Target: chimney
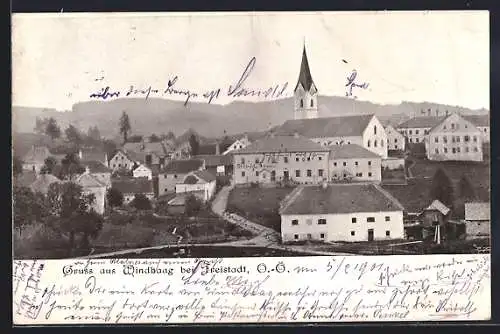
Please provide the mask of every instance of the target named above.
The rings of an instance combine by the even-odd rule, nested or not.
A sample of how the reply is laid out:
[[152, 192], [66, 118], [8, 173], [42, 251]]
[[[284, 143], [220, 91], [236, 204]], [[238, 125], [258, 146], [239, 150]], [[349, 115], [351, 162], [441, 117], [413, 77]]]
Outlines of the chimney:
[[84, 159], [83, 158], [83, 153], [81, 149], [79, 149], [78, 155], [80, 160]]
[[215, 155], [220, 155], [220, 145], [218, 141], [216, 143], [216, 148], [215, 148], [216, 150]]

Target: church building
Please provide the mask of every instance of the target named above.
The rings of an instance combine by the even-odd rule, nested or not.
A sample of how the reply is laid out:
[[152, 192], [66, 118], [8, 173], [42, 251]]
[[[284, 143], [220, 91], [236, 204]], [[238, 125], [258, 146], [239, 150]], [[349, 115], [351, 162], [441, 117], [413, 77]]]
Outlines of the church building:
[[294, 109], [294, 119], [312, 119], [318, 117], [317, 97], [318, 91], [313, 81], [310, 71], [305, 46], [303, 47], [302, 59], [298, 81], [294, 91], [294, 100], [295, 104]]

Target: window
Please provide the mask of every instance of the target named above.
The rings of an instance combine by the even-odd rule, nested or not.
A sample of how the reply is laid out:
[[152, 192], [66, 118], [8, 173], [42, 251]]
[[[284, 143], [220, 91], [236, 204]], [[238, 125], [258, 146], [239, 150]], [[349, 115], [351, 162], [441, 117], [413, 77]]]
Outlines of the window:
[[369, 141], [368, 139], [367, 146], [368, 147], [372, 146], [371, 145], [370, 139]]
[[307, 177], [311, 177], [312, 176], [312, 172], [309, 168], [307, 171]]
[[429, 132], [429, 130], [424, 130], [424, 134], [428, 134]]
[[284, 162], [287, 163], [288, 163], [288, 157], [284, 157]]
[[121, 156], [121, 160], [125, 159], [123, 158], [125, 157]]
[[312, 159], [309, 157], [307, 157], [307, 161], [310, 161]]
[[245, 171], [242, 171], [241, 174], [242, 177], [245, 177]]
[[409, 130], [409, 134], [412, 135], [412, 130]]
[[259, 163], [259, 159], [257, 157], [255, 160], [255, 163], [259, 164], [257, 163]]
[[368, 166], [371, 166], [371, 161], [368, 161]]
[[435, 143], [438, 143], [439, 141], [437, 135], [434, 139]]
[[345, 172], [343, 175], [344, 178], [347, 178], [347, 174]]
[[451, 129], [455, 129], [455, 125], [453, 122], [451, 125]]
[[415, 134], [419, 134], [419, 130], [415, 130]]
[[121, 167], [121, 164], [118, 164], [118, 167]]
[[376, 136], [377, 132], [377, 128], [375, 124], [374, 126], [374, 133]]
[[296, 160], [297, 163], [299, 160], [299, 158], [297, 156], [295, 160]]
[[295, 171], [296, 177], [300, 177], [300, 170], [297, 170]]
[[374, 140], [374, 147], [377, 147], [377, 140]]
[[311, 98], [310, 105], [312, 107], [314, 107], [314, 103], [312, 99]]
[[487, 128], [484, 128], [484, 132], [486, 133], [487, 132]]
[[398, 149], [398, 145], [395, 145], [395, 149]]
[[394, 141], [394, 143], [397, 143], [397, 138], [395, 138]]
[[294, 234], [294, 239], [297, 240], [299, 239], [299, 235], [298, 234]]
[[302, 98], [300, 101], [300, 106], [302, 109], [304, 105], [303, 100]]
[[256, 171], [255, 174], [256, 177], [260, 176], [259, 175], [259, 171]]
[[445, 143], [449, 142], [447, 140], [447, 136], [443, 136], [443, 142]]
[[375, 222], [375, 217], [367, 217], [367, 222]]
[[388, 229], [386, 232], [386, 236], [389, 237], [390, 236], [390, 232]]
[[297, 219], [293, 219], [295, 220], [292, 220], [292, 225], [298, 225], [299, 223]]
[[410, 139], [409, 137], [409, 142], [412, 143], [413, 142], [411, 137]]
[[362, 177], [362, 173], [356, 173], [356, 177]]
[[321, 155], [320, 157], [319, 155], [318, 160], [321, 161], [322, 159]]
[[453, 154], [456, 153], [456, 149], [454, 148], [452, 148], [452, 152]]
[[164, 192], [168, 192], [168, 188], [164, 188]]
[[390, 221], [390, 216], [385, 216], [385, 221]]
[[241, 158], [241, 164], [245, 164], [245, 159], [243, 158]]
[[312, 239], [312, 234], [308, 233], [307, 236], [307, 237], [309, 240]]
[[457, 153], [460, 153], [460, 147], [457, 147]]
[[320, 239], [324, 239], [325, 238], [325, 234], [323, 233], [320, 234]]
[[436, 155], [437, 154], [439, 154], [439, 150], [437, 147], [435, 150]]
[[466, 151], [468, 154], [469, 150], [469, 147], [466, 147], [465, 149], [465, 153]]
[[448, 153], [448, 149], [446, 148], [444, 148], [444, 153]]
[[456, 142], [460, 142], [460, 136], [457, 136], [456, 138]]
[[346, 166], [348, 164], [345, 162], [343, 162], [343, 166]]
[[337, 162], [334, 162], [333, 165], [336, 166], [337, 166]]
[[473, 136], [473, 141], [476, 142], [477, 142], [477, 136]]
[[476, 146], [474, 149], [474, 152], [478, 152], [478, 148]]
[[356, 223], [357, 221], [358, 220], [354, 217], [350, 220], [352, 220], [352, 223]]
[[443, 128], [445, 131], [447, 129], [446, 125], [444, 125]]
[[[113, 164], [113, 168], [116, 168], [116, 164]], [[33, 166], [33, 168], [34, 168], [34, 167]]]
[[355, 231], [351, 231], [351, 236], [355, 236]]
[[415, 141], [417, 143], [419, 143], [419, 138], [416, 138]]
[[318, 219], [318, 225], [326, 225], [326, 219]]
[[368, 172], [368, 176], [371, 177], [372, 177], [372, 173], [370, 172]]
[[323, 177], [323, 169], [319, 169], [318, 171], [318, 175], [319, 177]]
[[358, 166], [358, 162], [356, 160], [355, 162], [355, 166]]

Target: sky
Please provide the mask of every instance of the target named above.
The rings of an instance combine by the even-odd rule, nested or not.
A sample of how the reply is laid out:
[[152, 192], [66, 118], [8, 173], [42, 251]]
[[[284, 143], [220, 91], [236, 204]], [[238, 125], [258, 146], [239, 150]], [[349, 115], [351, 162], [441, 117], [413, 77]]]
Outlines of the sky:
[[[13, 105], [52, 108], [69, 111], [74, 103], [91, 100], [90, 96], [108, 85], [112, 91], [126, 92], [131, 84], [140, 89], [150, 87], [165, 88], [168, 81], [177, 76], [175, 88], [200, 93], [220, 88], [222, 93], [212, 103], [224, 104], [236, 100], [262, 101], [264, 97], [241, 97], [227, 96], [228, 86], [236, 84], [252, 57], [256, 59], [254, 68], [243, 84], [244, 88], [263, 89], [289, 83], [283, 95], [292, 96], [298, 77], [303, 45], [305, 44], [312, 76], [320, 95], [345, 96], [347, 78], [354, 69], [357, 73], [356, 84], [368, 83], [368, 88], [355, 88], [357, 99], [386, 104], [395, 104], [405, 101], [442, 103], [476, 109], [489, 107], [489, 15], [487, 11], [451, 12], [385, 12], [206, 13], [102, 13], [14, 14], [12, 21]], [[183, 100], [185, 96], [169, 95], [162, 97]], [[207, 101], [200, 96], [191, 101]]]

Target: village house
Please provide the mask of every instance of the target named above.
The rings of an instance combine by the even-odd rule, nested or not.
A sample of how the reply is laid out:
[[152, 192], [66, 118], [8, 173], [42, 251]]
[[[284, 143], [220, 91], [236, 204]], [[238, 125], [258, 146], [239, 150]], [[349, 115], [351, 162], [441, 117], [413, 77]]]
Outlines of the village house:
[[298, 135], [288, 136], [279, 136], [271, 135], [268, 137], [255, 141], [250, 145], [245, 148], [233, 151], [234, 163], [233, 161], [234, 171], [233, 176], [234, 184], [247, 184], [251, 183], [272, 184], [284, 181], [291, 181], [299, 183], [307, 183], [316, 184], [328, 180], [328, 166], [329, 148], [320, 145], [304, 137]]
[[86, 148], [88, 149], [80, 149], [78, 152], [78, 156], [81, 163], [93, 161], [98, 162], [105, 166], [108, 166], [108, 157], [107, 153], [101, 150]]
[[483, 161], [483, 150], [482, 146], [483, 136], [479, 129], [473, 124], [456, 113], [452, 113], [429, 131], [429, 134], [425, 141], [426, 155], [429, 160], [446, 161], [446, 160], [463, 161]]
[[218, 176], [223, 175], [232, 175], [233, 171], [233, 158], [232, 154], [228, 154], [224, 155], [198, 155], [193, 157], [193, 159], [198, 159], [204, 161], [206, 170], [213, 174]]
[[122, 169], [128, 170], [130, 171], [137, 165], [137, 161], [131, 157], [128, 153], [122, 150], [117, 150], [111, 158], [108, 167], [114, 171], [116, 171]]
[[86, 170], [86, 172], [90, 174], [94, 177], [107, 188], [111, 187], [111, 177], [112, 171], [102, 163], [98, 161], [82, 161], [81, 164]]
[[422, 232], [421, 238], [426, 239], [430, 236], [437, 237], [441, 239], [445, 231], [445, 227], [449, 217], [451, 211], [448, 207], [438, 200], [435, 200], [421, 212], [417, 219], [421, 222]]
[[291, 120], [287, 121], [276, 130], [276, 134], [283, 135], [297, 133], [308, 138], [317, 143], [326, 146], [349, 144], [356, 144], [365, 148], [379, 155], [384, 159], [387, 158], [387, 136], [382, 125], [375, 115], [371, 114], [362, 114], [360, 115], [343, 116], [333, 117], [296, 120]]
[[236, 150], [245, 148], [246, 147], [251, 144], [248, 138], [248, 135], [246, 135], [239, 139], [238, 139], [231, 144], [222, 154], [222, 155], [226, 155]]
[[37, 146], [33, 145], [28, 153], [24, 156], [22, 160], [23, 164], [22, 165], [23, 171], [30, 171], [34, 172], [39, 173], [45, 163], [45, 160], [52, 155], [48, 148], [45, 146]]
[[188, 173], [199, 170], [204, 170], [205, 166], [204, 161], [199, 159], [191, 159], [189, 160], [173, 160], [168, 163], [160, 172], [158, 176], [158, 192], [159, 196], [175, 193], [176, 184], [182, 183], [183, 179]]
[[465, 204], [465, 228], [466, 238], [471, 239], [485, 237], [489, 237], [491, 232], [490, 203], [488, 202], [469, 202]]
[[463, 118], [467, 120], [473, 124], [479, 129], [483, 136], [483, 142], [488, 143], [490, 142], [490, 120], [489, 115], [462, 115]]
[[133, 170], [133, 177], [136, 178], [147, 178], [148, 180], [152, 180], [153, 176], [153, 172], [151, 168], [150, 168], [144, 164], [140, 164], [138, 167]]
[[381, 157], [378, 155], [356, 144], [344, 144], [342, 145], [338, 145], [330, 146], [330, 156], [329, 161], [330, 180], [334, 182], [342, 180], [359, 181], [364, 181], [381, 182]]
[[124, 198], [124, 204], [128, 204], [134, 199], [136, 194], [142, 194], [146, 196], [150, 200], [155, 198], [153, 182], [145, 178], [126, 178], [122, 179], [112, 179], [112, 188], [116, 189], [122, 193]]
[[128, 142], [123, 145], [123, 151], [127, 153], [133, 157], [136, 162], [143, 164], [147, 166], [155, 165], [159, 166], [165, 163], [165, 158], [167, 154], [167, 150], [162, 142], [151, 142], [149, 138], [143, 138], [143, 140], [139, 142]]
[[387, 137], [387, 149], [390, 150], [397, 150], [404, 151], [405, 149], [405, 137], [392, 126], [391, 125], [387, 125], [386, 127], [385, 125], [385, 130]]
[[333, 184], [329, 185], [325, 184], [313, 186], [300, 186], [293, 190], [283, 201], [280, 207], [282, 239], [283, 243], [314, 240], [328, 242], [344, 241], [351, 242], [398, 239], [404, 239], [403, 208], [400, 203], [376, 184]]
[[185, 176], [181, 183], [175, 185], [175, 190], [176, 194], [198, 192], [201, 194], [201, 199], [205, 202], [209, 201], [214, 196], [216, 189], [216, 177], [206, 170], [199, 170], [197, 171], [191, 172]]
[[42, 174], [37, 175], [37, 177], [34, 182], [30, 185], [30, 189], [35, 193], [40, 193], [45, 195], [47, 194], [51, 184], [56, 183], [60, 183], [64, 182], [62, 181], [56, 177], [51, 174], [42, 173]]
[[85, 172], [78, 177], [74, 182], [82, 187], [83, 193], [88, 194], [93, 194], [95, 198], [92, 208], [99, 214], [104, 214], [105, 209], [106, 195], [107, 185], [100, 181], [98, 178], [91, 174], [88, 167]]

